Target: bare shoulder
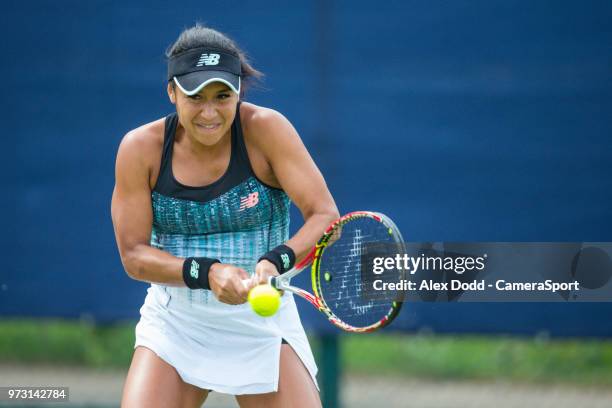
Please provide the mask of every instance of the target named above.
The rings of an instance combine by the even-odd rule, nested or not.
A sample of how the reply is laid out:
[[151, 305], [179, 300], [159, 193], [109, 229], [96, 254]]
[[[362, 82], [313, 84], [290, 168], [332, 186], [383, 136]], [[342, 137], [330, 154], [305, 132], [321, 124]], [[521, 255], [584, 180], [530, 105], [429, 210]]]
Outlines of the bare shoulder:
[[251, 164], [258, 178], [269, 185], [280, 188], [282, 186], [276, 173], [279, 169], [279, 163], [289, 160], [297, 161], [295, 155], [303, 157], [308, 155], [298, 134], [289, 121], [280, 113], [272, 109], [262, 107], [249, 103], [243, 103], [240, 110], [241, 120], [245, 142]]
[[296, 131], [287, 118], [276, 110], [259, 106], [249, 103], [242, 103], [240, 112], [241, 116], [241, 121], [247, 142], [255, 145], [259, 148], [264, 151], [274, 147], [279, 147], [288, 143], [290, 144], [300, 139]]
[[146, 158], [161, 152], [163, 146], [164, 130], [164, 117], [155, 121], [143, 125], [128, 132], [122, 139], [119, 149], [120, 153], [124, 152], [130, 155], [134, 154]]
[[279, 112], [273, 109], [260, 106], [247, 102], [243, 102], [240, 109], [241, 115], [241, 119], [245, 124], [252, 125], [259, 125], [272, 124], [278, 121], [287, 121], [287, 119]]
[[130, 177], [140, 174], [149, 178], [150, 184], [156, 180], [159, 169], [163, 147], [164, 135], [164, 128], [165, 120], [162, 118], [155, 121], [148, 123], [130, 131], [123, 137], [118, 150], [116, 168], [117, 176]]

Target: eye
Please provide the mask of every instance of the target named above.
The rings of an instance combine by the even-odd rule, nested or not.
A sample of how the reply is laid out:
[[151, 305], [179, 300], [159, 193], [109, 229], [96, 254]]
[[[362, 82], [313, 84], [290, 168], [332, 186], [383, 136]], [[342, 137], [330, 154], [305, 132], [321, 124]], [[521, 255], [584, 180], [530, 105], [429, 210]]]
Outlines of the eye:
[[229, 98], [230, 96], [230, 94], [228, 93], [220, 93], [222, 94], [218, 94], [218, 99], [224, 100], [225, 99]]
[[201, 98], [202, 97], [198, 94], [196, 94], [188, 96], [190, 100], [200, 100]]

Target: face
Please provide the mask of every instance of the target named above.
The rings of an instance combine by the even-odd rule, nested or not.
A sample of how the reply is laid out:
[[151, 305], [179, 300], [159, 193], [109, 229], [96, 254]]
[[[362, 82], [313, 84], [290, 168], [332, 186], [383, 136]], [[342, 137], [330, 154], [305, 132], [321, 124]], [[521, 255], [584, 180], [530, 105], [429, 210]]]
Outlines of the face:
[[171, 102], [176, 105], [179, 121], [186, 131], [187, 135], [199, 143], [206, 146], [212, 146], [218, 143], [225, 135], [229, 134], [231, 126], [236, 114], [236, 108], [239, 96], [226, 85], [219, 82], [213, 82], [205, 87], [197, 94], [188, 96], [172, 83], [168, 83], [168, 92]]

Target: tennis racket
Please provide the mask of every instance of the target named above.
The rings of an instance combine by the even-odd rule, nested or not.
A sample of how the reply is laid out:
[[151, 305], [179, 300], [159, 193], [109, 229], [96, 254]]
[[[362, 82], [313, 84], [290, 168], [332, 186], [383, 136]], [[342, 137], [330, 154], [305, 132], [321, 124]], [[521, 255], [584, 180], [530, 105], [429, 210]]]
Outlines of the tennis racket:
[[[347, 214], [331, 223], [310, 253], [293, 268], [282, 275], [270, 278], [269, 283], [276, 289], [291, 292], [306, 300], [326, 316], [331, 323], [346, 331], [362, 333], [374, 331], [387, 325], [398, 315], [402, 304], [401, 299], [391, 299], [387, 296], [375, 297], [364, 296], [365, 284], [362, 275], [362, 256], [369, 247], [390, 244], [401, 251], [404, 247], [401, 233], [392, 221], [383, 214], [366, 211], [355, 211]], [[291, 279], [306, 269], [311, 264], [312, 293], [291, 285]], [[398, 276], [387, 275], [388, 279], [399, 281], [403, 278], [403, 270], [392, 272]]]

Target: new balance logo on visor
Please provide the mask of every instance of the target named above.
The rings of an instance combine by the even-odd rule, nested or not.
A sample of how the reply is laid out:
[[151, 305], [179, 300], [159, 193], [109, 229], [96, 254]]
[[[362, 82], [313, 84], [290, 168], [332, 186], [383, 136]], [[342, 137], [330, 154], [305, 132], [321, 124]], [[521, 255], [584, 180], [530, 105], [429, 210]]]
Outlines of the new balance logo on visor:
[[191, 264], [190, 273], [191, 277], [195, 279], [198, 279], [199, 275], [199, 264], [194, 260], [192, 260]]
[[200, 67], [204, 65], [210, 66], [211, 65], [218, 65], [220, 59], [220, 55], [218, 54], [213, 54], [215, 53], [209, 54], [205, 53], [203, 54], [202, 54], [196, 65], [196, 67]]
[[258, 192], [254, 192], [245, 197], [241, 197], [240, 200], [240, 206], [239, 211], [242, 211], [248, 208], [251, 208], [257, 205], [259, 201], [258, 194]]

